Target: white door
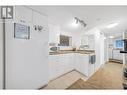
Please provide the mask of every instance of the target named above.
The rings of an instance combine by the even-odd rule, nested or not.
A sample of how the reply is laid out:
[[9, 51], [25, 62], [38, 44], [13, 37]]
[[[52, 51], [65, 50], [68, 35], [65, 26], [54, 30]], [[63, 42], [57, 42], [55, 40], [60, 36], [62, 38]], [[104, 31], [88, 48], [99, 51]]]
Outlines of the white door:
[[[30, 20], [29, 18], [27, 22], [27, 17], [22, 16], [23, 19], [24, 17], [25, 22], [22, 23], [22, 24], [26, 22], [26, 26], [29, 22], [33, 22], [33, 25], [32, 23], [28, 24], [30, 27], [30, 38], [29, 40], [23, 39], [14, 38], [14, 24], [12, 23], [7, 23], [6, 26], [6, 56], [6, 68], [7, 72], [6, 77], [6, 88], [9, 89], [36, 89], [41, 87], [47, 84], [48, 80], [48, 40], [48, 31], [40, 31], [42, 32], [36, 31], [34, 29], [34, 25], [48, 26], [47, 25], [47, 21], [46, 23], [47, 18], [33, 11], [33, 14], [30, 14], [32, 10], [25, 7], [17, 12], [21, 14], [22, 15], [28, 15], [34, 18], [33, 19], [32, 21], [28, 21]], [[19, 18], [19, 22], [20, 20], [22, 18]], [[25, 11], [27, 10], [28, 12]]]
[[34, 73], [36, 77], [36, 78], [31, 81], [33, 81], [37, 80], [37, 82], [35, 82], [35, 86], [37, 87], [41, 86], [40, 87], [45, 85], [47, 84], [49, 80], [48, 81], [49, 73], [48, 58], [49, 55], [48, 46], [49, 35], [48, 35], [49, 33], [48, 28], [47, 17], [40, 14], [36, 12], [33, 12], [33, 26], [38, 25], [43, 27], [41, 31], [34, 30], [34, 27], [33, 30], [33, 34], [31, 36], [33, 37], [30, 39], [35, 39], [33, 40], [34, 42], [33, 47], [35, 51], [34, 55], [35, 54], [33, 57], [37, 58], [35, 60], [34, 66], [35, 64], [35, 73]]
[[3, 33], [2, 27], [2, 23], [0, 23], [0, 89], [2, 89], [3, 83], [3, 64], [2, 66], [3, 63], [2, 58], [3, 60], [2, 56], [4, 56], [2, 54], [3, 50], [2, 49], [3, 45], [2, 41], [3, 43], [3, 37], [2, 39], [3, 36], [2, 31]]

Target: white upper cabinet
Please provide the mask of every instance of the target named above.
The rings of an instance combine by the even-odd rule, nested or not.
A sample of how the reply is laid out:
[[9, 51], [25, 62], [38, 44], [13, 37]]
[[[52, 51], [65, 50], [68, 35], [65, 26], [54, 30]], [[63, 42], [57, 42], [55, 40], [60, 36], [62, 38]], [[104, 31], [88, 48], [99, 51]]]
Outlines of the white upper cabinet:
[[81, 45], [88, 45], [88, 48], [85, 48], [89, 50], [94, 50], [95, 48], [95, 40], [93, 35], [83, 35], [81, 38]]
[[49, 43], [59, 43], [59, 42], [60, 28], [58, 26], [51, 24], [47, 25], [49, 26]]
[[82, 36], [81, 40], [81, 44], [84, 45], [88, 45], [88, 36]]
[[16, 6], [15, 9], [15, 15], [14, 13], [15, 18], [15, 22], [26, 24], [28, 24], [32, 23], [32, 10], [29, 9], [25, 7], [21, 6]]

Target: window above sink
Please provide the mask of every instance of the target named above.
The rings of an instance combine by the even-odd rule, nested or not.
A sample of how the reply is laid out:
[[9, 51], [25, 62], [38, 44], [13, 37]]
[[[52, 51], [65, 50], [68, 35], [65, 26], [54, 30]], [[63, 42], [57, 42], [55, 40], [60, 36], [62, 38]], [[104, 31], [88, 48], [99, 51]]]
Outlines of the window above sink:
[[59, 43], [58, 45], [61, 46], [72, 46], [72, 37], [71, 36], [61, 35], [58, 37], [60, 38]]

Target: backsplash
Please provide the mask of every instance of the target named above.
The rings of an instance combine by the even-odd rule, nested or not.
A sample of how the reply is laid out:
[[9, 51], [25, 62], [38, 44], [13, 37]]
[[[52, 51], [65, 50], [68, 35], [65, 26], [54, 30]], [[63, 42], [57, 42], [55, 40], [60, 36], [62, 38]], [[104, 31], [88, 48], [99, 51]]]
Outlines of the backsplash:
[[73, 50], [72, 46], [60, 46], [60, 50]]
[[56, 43], [49, 43], [49, 51], [50, 49], [50, 48], [54, 47], [58, 47], [60, 51], [61, 50], [73, 50], [73, 47], [71, 46], [58, 46], [58, 44]]

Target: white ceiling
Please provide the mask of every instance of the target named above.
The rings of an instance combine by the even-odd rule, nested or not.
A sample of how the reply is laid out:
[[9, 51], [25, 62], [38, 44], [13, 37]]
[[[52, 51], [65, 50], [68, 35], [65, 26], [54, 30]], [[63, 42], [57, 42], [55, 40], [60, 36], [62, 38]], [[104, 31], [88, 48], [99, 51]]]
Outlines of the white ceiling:
[[[97, 26], [101, 27], [102, 31], [106, 33], [108, 35], [113, 35], [118, 36], [122, 34], [122, 32], [126, 30], [127, 28], [127, 6], [28, 6], [31, 7], [33, 9], [38, 11], [42, 13], [47, 15], [48, 16], [50, 21], [54, 24], [58, 25], [64, 30], [70, 32], [79, 33], [84, 32]], [[87, 22], [87, 27], [85, 28], [81, 27], [75, 28], [77, 27], [72, 27], [71, 24], [72, 24], [74, 20], [74, 16], [75, 17], [81, 18], [80, 19], [85, 21], [86, 24]], [[118, 26], [111, 29], [107, 29], [106, 26], [111, 23], [115, 23], [113, 22], [118, 22], [119, 24]]]

